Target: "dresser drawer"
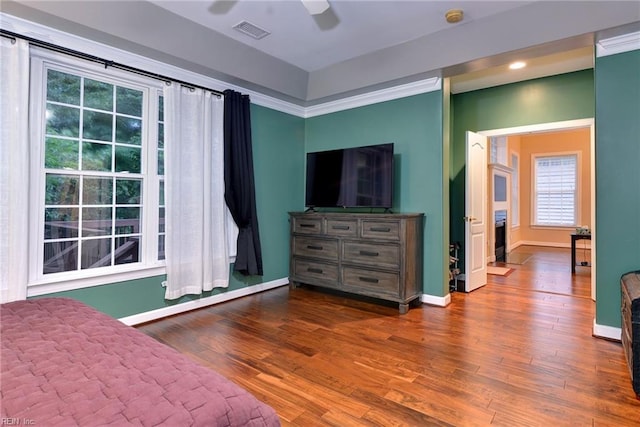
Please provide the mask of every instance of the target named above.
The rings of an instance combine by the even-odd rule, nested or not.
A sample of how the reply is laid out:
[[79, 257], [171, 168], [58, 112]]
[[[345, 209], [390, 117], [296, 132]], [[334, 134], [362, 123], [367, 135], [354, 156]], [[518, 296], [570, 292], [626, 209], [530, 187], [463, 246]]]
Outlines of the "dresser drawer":
[[311, 257], [334, 261], [337, 261], [338, 257], [338, 240], [334, 239], [326, 239], [302, 236], [293, 236], [293, 255], [298, 256]]
[[338, 279], [338, 265], [308, 260], [295, 258], [292, 260], [293, 264], [293, 272], [296, 280], [304, 282], [306, 279], [313, 283], [320, 281], [325, 285], [329, 285], [333, 287], [337, 287]]
[[397, 300], [399, 293], [399, 275], [394, 273], [380, 272], [367, 269], [361, 269], [350, 267], [344, 267], [342, 281], [343, 286], [348, 292], [347, 288], [356, 289], [361, 293], [376, 297], [393, 297]]
[[306, 218], [292, 217], [293, 225], [293, 233], [310, 234], [322, 234], [322, 218]]
[[391, 268], [395, 269], [399, 268], [400, 260], [400, 247], [396, 244], [376, 244], [345, 241], [344, 246], [343, 259], [350, 263], [368, 265], [383, 268]]
[[388, 221], [366, 220], [362, 220], [362, 237], [375, 239], [392, 240], [396, 241], [400, 240], [400, 225], [398, 221]]
[[328, 235], [341, 236], [349, 237], [353, 236], [357, 236], [357, 220], [327, 219], [327, 229], [326, 231]]

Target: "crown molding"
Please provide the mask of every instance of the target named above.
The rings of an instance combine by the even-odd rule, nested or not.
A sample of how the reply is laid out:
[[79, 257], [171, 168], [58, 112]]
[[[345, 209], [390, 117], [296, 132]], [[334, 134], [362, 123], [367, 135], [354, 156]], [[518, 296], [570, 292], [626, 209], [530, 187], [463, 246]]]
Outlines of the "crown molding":
[[317, 116], [382, 102], [434, 91], [441, 89], [442, 81], [438, 76], [431, 78], [410, 83], [353, 96], [313, 106], [307, 107], [305, 111], [305, 118]]
[[640, 49], [640, 31], [623, 35], [600, 40], [596, 44], [596, 57], [602, 57], [611, 55]]
[[147, 71], [221, 91], [232, 89], [249, 95], [252, 103], [278, 111], [300, 117], [306, 118], [372, 104], [441, 89], [441, 79], [437, 77], [379, 90], [309, 107], [305, 107], [295, 104], [252, 90], [203, 75], [120, 49], [4, 13], [0, 12], [0, 28], [39, 40], [116, 62], [128, 64]]

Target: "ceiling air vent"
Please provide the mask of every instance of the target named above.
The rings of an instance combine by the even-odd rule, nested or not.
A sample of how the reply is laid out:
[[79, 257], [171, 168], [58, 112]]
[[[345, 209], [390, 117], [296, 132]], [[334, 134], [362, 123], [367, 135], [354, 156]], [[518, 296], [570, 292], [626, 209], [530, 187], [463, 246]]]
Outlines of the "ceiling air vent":
[[271, 33], [245, 20], [235, 25], [233, 28], [240, 32], [245, 34], [253, 38], [258, 40], [267, 36]]

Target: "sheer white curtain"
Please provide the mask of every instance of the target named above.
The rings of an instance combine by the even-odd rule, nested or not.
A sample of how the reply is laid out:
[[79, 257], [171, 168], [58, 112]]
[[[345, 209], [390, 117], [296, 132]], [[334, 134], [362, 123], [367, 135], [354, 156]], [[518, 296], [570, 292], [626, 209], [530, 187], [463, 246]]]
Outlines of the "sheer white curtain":
[[0, 51], [0, 275], [1, 303], [25, 299], [26, 295], [28, 275], [28, 249], [29, 169], [28, 109], [29, 81], [29, 44], [23, 40], [12, 40], [2, 37]]
[[225, 222], [223, 132], [223, 99], [204, 90], [187, 88], [175, 83], [165, 88], [165, 191], [166, 213], [166, 299], [175, 299], [187, 294], [199, 294], [217, 287], [228, 287], [229, 265]]

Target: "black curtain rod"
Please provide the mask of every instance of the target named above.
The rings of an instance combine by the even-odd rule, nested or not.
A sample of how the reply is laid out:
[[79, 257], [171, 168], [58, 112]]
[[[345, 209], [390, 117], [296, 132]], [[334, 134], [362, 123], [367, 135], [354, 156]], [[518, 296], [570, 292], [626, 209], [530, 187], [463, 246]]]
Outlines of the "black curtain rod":
[[0, 29], [0, 35], [14, 40], [19, 39], [23, 39], [27, 41], [32, 45], [92, 62], [103, 64], [105, 69], [109, 67], [122, 70], [143, 76], [152, 78], [169, 83], [175, 82], [189, 88], [200, 89], [211, 92], [219, 97], [223, 96], [223, 92], [176, 79], [159, 74], [154, 73], [105, 59], [82, 52], [67, 48], [26, 36], [2, 29]]

